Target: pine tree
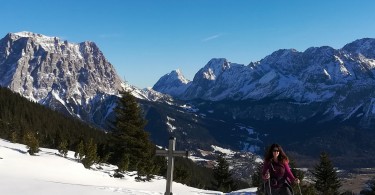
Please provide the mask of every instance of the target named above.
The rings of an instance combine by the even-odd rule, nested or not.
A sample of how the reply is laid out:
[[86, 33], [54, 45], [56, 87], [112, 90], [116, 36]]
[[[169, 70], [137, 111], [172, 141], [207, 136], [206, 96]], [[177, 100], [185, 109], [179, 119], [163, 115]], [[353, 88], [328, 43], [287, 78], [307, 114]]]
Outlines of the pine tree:
[[341, 186], [341, 183], [337, 176], [336, 172], [329, 158], [327, 153], [322, 153], [320, 156], [320, 163], [315, 166], [313, 171], [311, 171], [311, 172], [315, 178], [314, 180], [315, 182], [315, 187], [317, 191], [321, 194], [326, 195], [335, 195], [340, 193], [338, 191]]
[[124, 153], [118, 165], [118, 170], [124, 172], [122, 171], [127, 171], [129, 167], [129, 155], [128, 155], [125, 153]]
[[30, 155], [34, 155], [39, 152], [39, 142], [34, 133], [29, 131], [27, 131], [24, 136], [24, 143], [25, 143], [27, 148]]
[[11, 136], [11, 141], [12, 143], [16, 143], [18, 140], [18, 136], [16, 131], [12, 131]]
[[85, 155], [84, 147], [84, 143], [82, 139], [79, 144], [78, 143], [74, 156], [76, 157], [74, 158], [79, 158], [79, 160], [82, 160]]
[[85, 145], [85, 155], [83, 159], [82, 160], [82, 164], [83, 164], [85, 168], [89, 168], [95, 163], [99, 161], [99, 159], [97, 155], [97, 146], [94, 142], [92, 138], [89, 141], [89, 143]]
[[225, 192], [229, 192], [233, 190], [234, 190], [235, 186], [234, 185], [234, 181], [233, 181], [231, 172], [229, 170], [229, 164], [222, 154], [217, 157], [217, 161], [218, 163], [214, 168], [213, 176], [214, 176], [216, 182], [215, 185], [218, 191], [219, 190]]
[[57, 148], [60, 154], [66, 158], [68, 151], [68, 144], [67, 140], [63, 139], [65, 140], [63, 140], [59, 143], [58, 148]]
[[191, 176], [187, 170], [185, 170], [187, 169], [182, 167], [176, 166], [174, 170], [173, 176], [174, 180], [175, 181], [181, 183], [186, 183]]
[[114, 157], [117, 165], [122, 164], [124, 159], [123, 157], [124, 153], [128, 156], [129, 164], [128, 170], [132, 171], [137, 171], [139, 176], [150, 176], [154, 168], [153, 161], [154, 153], [155, 149], [149, 138], [148, 133], [144, 129], [146, 122], [142, 115], [141, 110], [136, 101], [135, 97], [131, 95], [131, 93], [127, 91], [121, 92], [122, 97], [119, 99], [118, 104], [115, 110], [116, 112], [116, 118], [113, 131], [114, 142], [115, 142], [114, 146], [117, 151], [115, 152]]

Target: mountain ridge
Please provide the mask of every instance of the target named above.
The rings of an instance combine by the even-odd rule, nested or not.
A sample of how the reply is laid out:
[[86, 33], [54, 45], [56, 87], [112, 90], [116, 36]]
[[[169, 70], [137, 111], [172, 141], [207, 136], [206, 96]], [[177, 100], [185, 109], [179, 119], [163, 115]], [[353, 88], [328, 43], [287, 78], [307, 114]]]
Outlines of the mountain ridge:
[[[362, 126], [369, 126], [374, 122], [375, 114], [373, 110], [375, 106], [374, 101], [375, 95], [371, 88], [375, 87], [375, 39], [366, 38], [357, 40], [347, 44], [341, 49], [336, 50], [329, 46], [317, 47], [311, 47], [302, 52], [292, 49], [279, 49], [258, 62], [252, 62], [246, 65], [232, 63], [223, 58], [210, 60], [206, 65], [197, 72], [192, 81], [186, 84], [186, 90], [176, 93], [167, 86], [171, 83], [162, 84], [160, 79], [153, 89], [162, 93], [166, 93], [178, 99], [187, 100], [201, 99], [211, 101], [223, 101], [230, 100], [235, 101], [248, 100], [259, 101], [263, 99], [284, 100], [291, 100], [297, 103], [330, 102], [328, 107], [320, 112], [326, 112], [334, 117], [339, 116], [344, 119], [352, 117], [352, 113], [358, 110], [360, 105], [362, 105], [361, 111], [365, 117], [362, 117]], [[362, 100], [354, 98], [360, 95]]]

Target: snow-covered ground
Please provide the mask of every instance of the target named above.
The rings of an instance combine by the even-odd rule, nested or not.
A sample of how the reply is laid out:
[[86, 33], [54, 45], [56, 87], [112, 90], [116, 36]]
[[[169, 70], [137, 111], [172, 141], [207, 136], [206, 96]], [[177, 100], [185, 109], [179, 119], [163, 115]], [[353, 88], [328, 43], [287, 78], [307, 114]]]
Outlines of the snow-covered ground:
[[[0, 193], [6, 195], [79, 195], [108, 195], [121, 194], [144, 195], [164, 195], [166, 183], [165, 179], [158, 177], [149, 182], [136, 182], [134, 178], [134, 173], [129, 173], [122, 179], [111, 177], [117, 167], [110, 165], [93, 165], [91, 170], [85, 169], [82, 164], [77, 162], [74, 158], [74, 153], [70, 151], [66, 159], [58, 155], [56, 150], [43, 148], [36, 156], [30, 156], [27, 152], [25, 145], [11, 143], [5, 140], [0, 139]], [[177, 195], [182, 194], [192, 195], [205, 194], [224, 194], [220, 192], [204, 190], [194, 188], [178, 183], [174, 182], [172, 186], [172, 192]], [[236, 195], [254, 195], [257, 188], [251, 188], [233, 192], [227, 194]]]

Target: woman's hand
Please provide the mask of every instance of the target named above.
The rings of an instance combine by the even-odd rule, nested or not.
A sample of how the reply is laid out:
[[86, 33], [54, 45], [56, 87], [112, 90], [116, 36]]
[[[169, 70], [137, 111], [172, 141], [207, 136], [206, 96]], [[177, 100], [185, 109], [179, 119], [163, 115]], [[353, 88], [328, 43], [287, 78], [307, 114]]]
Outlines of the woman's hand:
[[301, 181], [297, 178], [295, 178], [294, 183], [299, 184], [300, 182]]
[[268, 171], [267, 170], [266, 174], [265, 174], [262, 176], [264, 180], [268, 180], [270, 177], [270, 175]]

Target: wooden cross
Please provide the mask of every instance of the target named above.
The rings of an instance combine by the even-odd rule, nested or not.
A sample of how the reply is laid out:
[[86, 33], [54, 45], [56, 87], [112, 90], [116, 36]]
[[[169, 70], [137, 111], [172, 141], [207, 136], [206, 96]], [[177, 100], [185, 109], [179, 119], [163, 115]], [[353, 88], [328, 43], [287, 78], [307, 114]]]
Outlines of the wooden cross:
[[159, 156], [167, 156], [168, 159], [167, 176], [166, 190], [165, 195], [171, 195], [173, 194], [171, 190], [172, 188], [173, 175], [174, 165], [174, 157], [180, 156], [184, 157], [188, 157], [189, 156], [189, 152], [187, 151], [175, 151], [175, 147], [176, 139], [175, 137], [170, 137], [169, 140], [169, 146], [168, 150], [156, 150], [156, 155]]

